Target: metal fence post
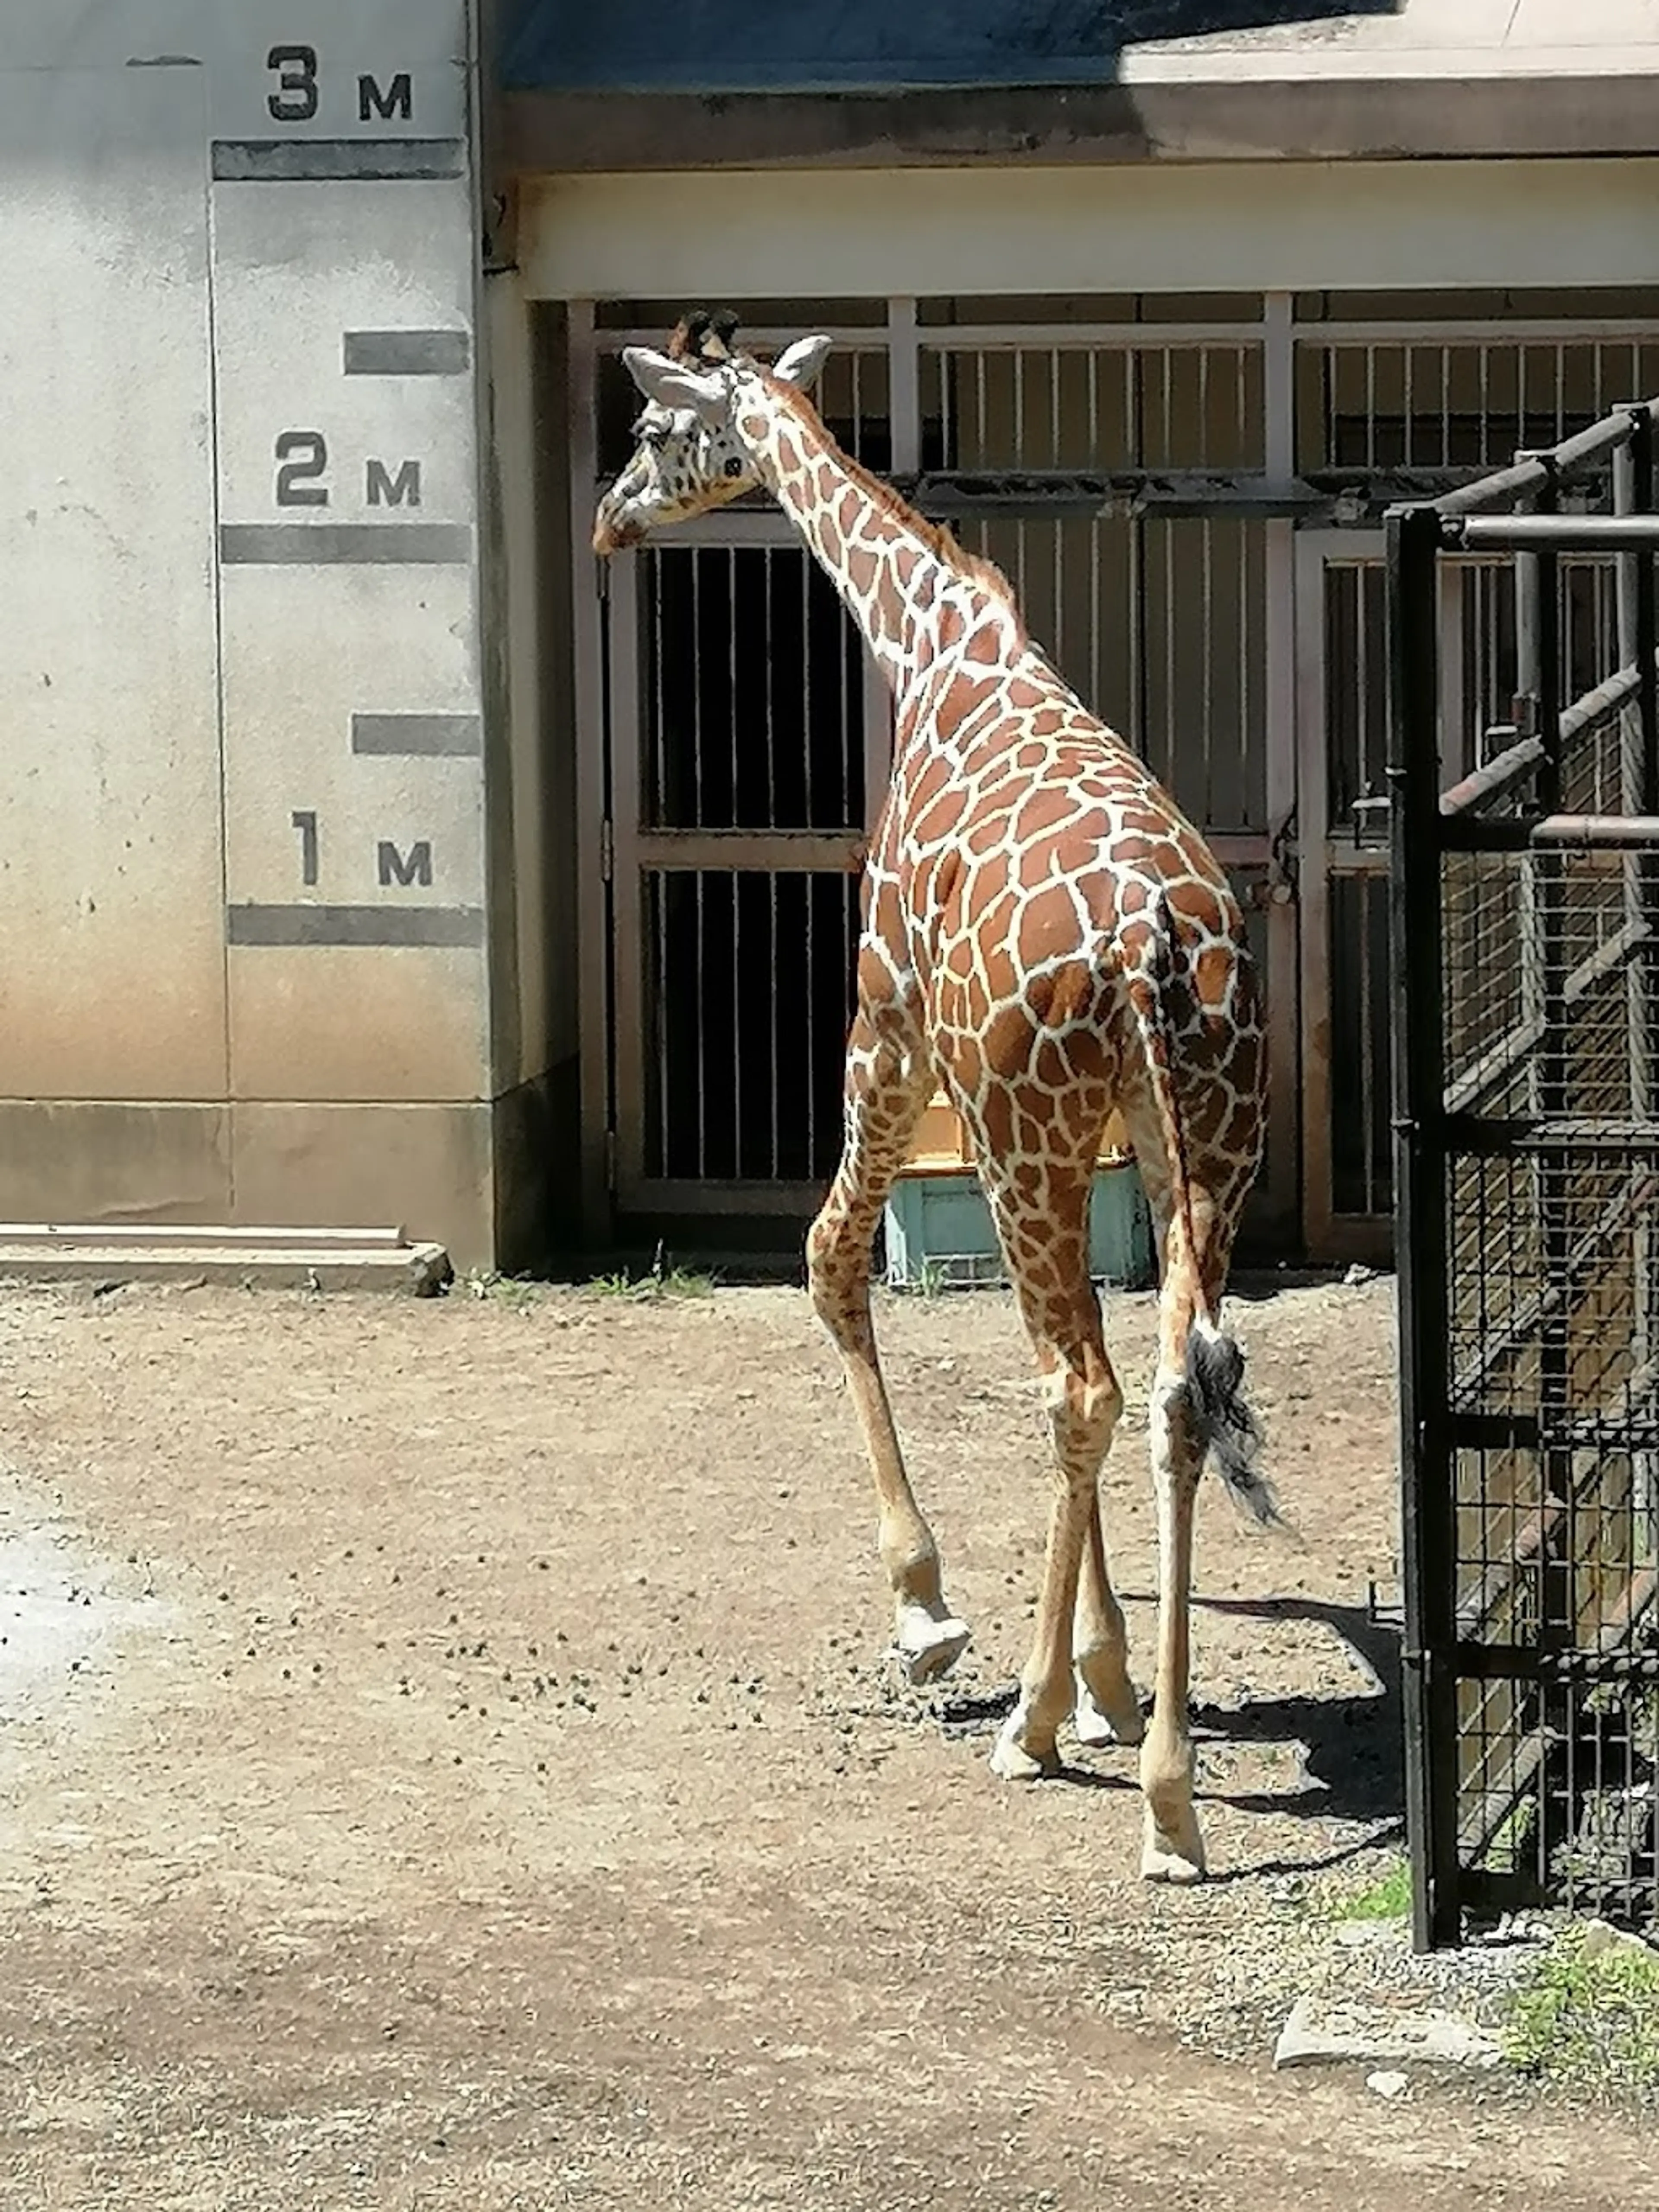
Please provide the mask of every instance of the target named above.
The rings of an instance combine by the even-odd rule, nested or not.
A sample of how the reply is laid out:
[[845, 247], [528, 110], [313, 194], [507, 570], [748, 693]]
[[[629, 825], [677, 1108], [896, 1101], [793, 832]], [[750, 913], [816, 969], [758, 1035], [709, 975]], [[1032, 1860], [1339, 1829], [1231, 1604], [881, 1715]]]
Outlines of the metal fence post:
[[1405, 1572], [1403, 1671], [1407, 1815], [1412, 1860], [1413, 1942], [1422, 1950], [1455, 1943], [1461, 1931], [1456, 1826], [1457, 1769], [1455, 1580], [1455, 1474], [1449, 1441], [1448, 1168], [1444, 1128], [1437, 589], [1440, 518], [1426, 507], [1395, 510], [1387, 517], [1388, 601], [1392, 660], [1389, 764], [1392, 850], [1390, 921], [1395, 989], [1393, 1018], [1402, 1481], [1402, 1548]]

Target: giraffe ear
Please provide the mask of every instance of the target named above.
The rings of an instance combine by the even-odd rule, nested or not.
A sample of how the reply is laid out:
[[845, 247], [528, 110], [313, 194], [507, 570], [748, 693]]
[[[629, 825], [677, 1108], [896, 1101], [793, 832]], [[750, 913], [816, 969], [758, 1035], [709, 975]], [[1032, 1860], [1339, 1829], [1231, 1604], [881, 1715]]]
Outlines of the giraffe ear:
[[781, 380], [808, 390], [814, 383], [833, 344], [829, 336], [815, 335], [799, 339], [785, 349], [774, 364], [772, 374]]
[[644, 347], [624, 348], [622, 359], [640, 390], [648, 398], [672, 410], [690, 410], [706, 422], [718, 423], [726, 421], [728, 411], [726, 386], [721, 376], [700, 373], [680, 362]]

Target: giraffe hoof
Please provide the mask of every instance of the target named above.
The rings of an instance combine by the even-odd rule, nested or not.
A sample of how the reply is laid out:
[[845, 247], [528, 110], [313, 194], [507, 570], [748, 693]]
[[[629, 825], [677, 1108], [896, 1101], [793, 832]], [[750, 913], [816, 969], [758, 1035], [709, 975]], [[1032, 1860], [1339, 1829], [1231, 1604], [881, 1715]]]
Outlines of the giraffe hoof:
[[1127, 1681], [1118, 1694], [1098, 1698], [1079, 1676], [1073, 1718], [1073, 1732], [1079, 1745], [1090, 1748], [1138, 1746], [1145, 1735], [1145, 1723], [1139, 1699]]
[[1030, 1727], [1028, 1716], [1017, 1708], [1000, 1733], [988, 1760], [994, 1774], [1005, 1781], [1030, 1783], [1054, 1776], [1061, 1771], [1057, 1747], [1051, 1738], [1047, 1745], [1032, 1747], [1025, 1739]]
[[1142, 1880], [1188, 1887], [1202, 1881], [1206, 1875], [1204, 1848], [1195, 1817], [1189, 1811], [1173, 1832], [1160, 1829], [1149, 1815], [1141, 1860]]
[[937, 1620], [919, 1606], [908, 1608], [899, 1625], [896, 1643], [896, 1656], [912, 1687], [921, 1687], [948, 1673], [970, 1642], [971, 1631], [966, 1623], [950, 1615]]

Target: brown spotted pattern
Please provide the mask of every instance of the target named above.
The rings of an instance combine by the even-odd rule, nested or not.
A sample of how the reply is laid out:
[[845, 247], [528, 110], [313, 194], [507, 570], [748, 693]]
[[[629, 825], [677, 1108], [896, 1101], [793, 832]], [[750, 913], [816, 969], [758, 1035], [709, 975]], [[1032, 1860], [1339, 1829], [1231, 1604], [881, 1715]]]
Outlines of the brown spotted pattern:
[[[1235, 1227], [1261, 1157], [1265, 1073], [1262, 1024], [1238, 902], [1208, 848], [1133, 751], [1088, 711], [1026, 635], [1006, 579], [917, 516], [837, 449], [806, 397], [739, 354], [720, 360], [729, 430], [840, 591], [895, 696], [895, 759], [890, 787], [866, 867], [856, 1013], [846, 1056], [844, 1157], [807, 1245], [812, 1297], [842, 1356], [880, 1499], [880, 1549], [895, 1597], [899, 1650], [919, 1680], [952, 1663], [969, 1633], [945, 1601], [939, 1551], [907, 1479], [878, 1358], [868, 1293], [872, 1238], [928, 1096], [942, 1085], [963, 1115], [1042, 1377], [1057, 1475], [1034, 1644], [992, 1764], [1005, 1776], [1028, 1779], [1055, 1766], [1057, 1729], [1069, 1717], [1085, 1741], [1141, 1741], [1143, 1730], [1100, 1522], [1098, 1480], [1122, 1404], [1087, 1266], [1087, 1211], [1099, 1137], [1115, 1106], [1127, 1117], [1157, 1226], [1162, 1270], [1161, 1360], [1150, 1413], [1162, 1556], [1158, 1660], [1152, 1717], [1140, 1755], [1149, 1877], [1194, 1880], [1205, 1864], [1192, 1805], [1188, 1632], [1193, 1509], [1200, 1461], [1181, 1388], [1188, 1328], [1217, 1322]], [[678, 511], [699, 511], [695, 454], [672, 457]], [[632, 526], [619, 479], [605, 528]]]

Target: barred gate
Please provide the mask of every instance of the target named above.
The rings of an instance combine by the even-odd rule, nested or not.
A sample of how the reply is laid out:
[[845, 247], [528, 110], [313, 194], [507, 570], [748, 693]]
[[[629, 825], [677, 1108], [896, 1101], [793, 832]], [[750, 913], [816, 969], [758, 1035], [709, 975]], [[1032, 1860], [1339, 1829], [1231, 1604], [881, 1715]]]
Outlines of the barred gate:
[[[1659, 291], [1637, 295], [1271, 294], [733, 301], [762, 352], [811, 327], [835, 337], [818, 398], [837, 441], [1012, 574], [1030, 626], [1083, 697], [1142, 753], [1204, 832], [1239, 890], [1266, 986], [1273, 1098], [1267, 1158], [1246, 1228], [1257, 1252], [1386, 1261], [1394, 1217], [1384, 777], [1387, 717], [1382, 514], [1397, 499], [1434, 497], [1491, 469], [1518, 443], [1555, 441], [1603, 412], [1610, 397], [1659, 382]], [[738, 504], [595, 568], [587, 554], [594, 490], [626, 457], [636, 396], [619, 358], [627, 343], [659, 343], [678, 303], [618, 299], [567, 307], [571, 573], [595, 580], [574, 602], [573, 706], [583, 764], [580, 816], [585, 1208], [592, 1224], [635, 1234], [793, 1242], [836, 1166], [860, 855], [888, 781], [889, 707], [830, 589], [769, 502]], [[1441, 609], [1454, 762], [1507, 709], [1506, 576], [1489, 555], [1446, 562]], [[1569, 685], [1611, 650], [1607, 569], [1591, 557], [1575, 575]]]
[[[1654, 401], [1613, 413], [1562, 444], [1431, 503], [1395, 508], [1387, 520], [1391, 672], [1391, 906], [1405, 1522], [1407, 1805], [1419, 1945], [1456, 1942], [1466, 1915], [1547, 1899], [1649, 1928], [1659, 1911], [1656, 1778], [1659, 1771], [1659, 684], [1655, 664]], [[1468, 675], [1445, 650], [1444, 577], [1450, 565], [1480, 562], [1487, 696], [1510, 702], [1468, 763], [1457, 758], [1452, 707]]]

